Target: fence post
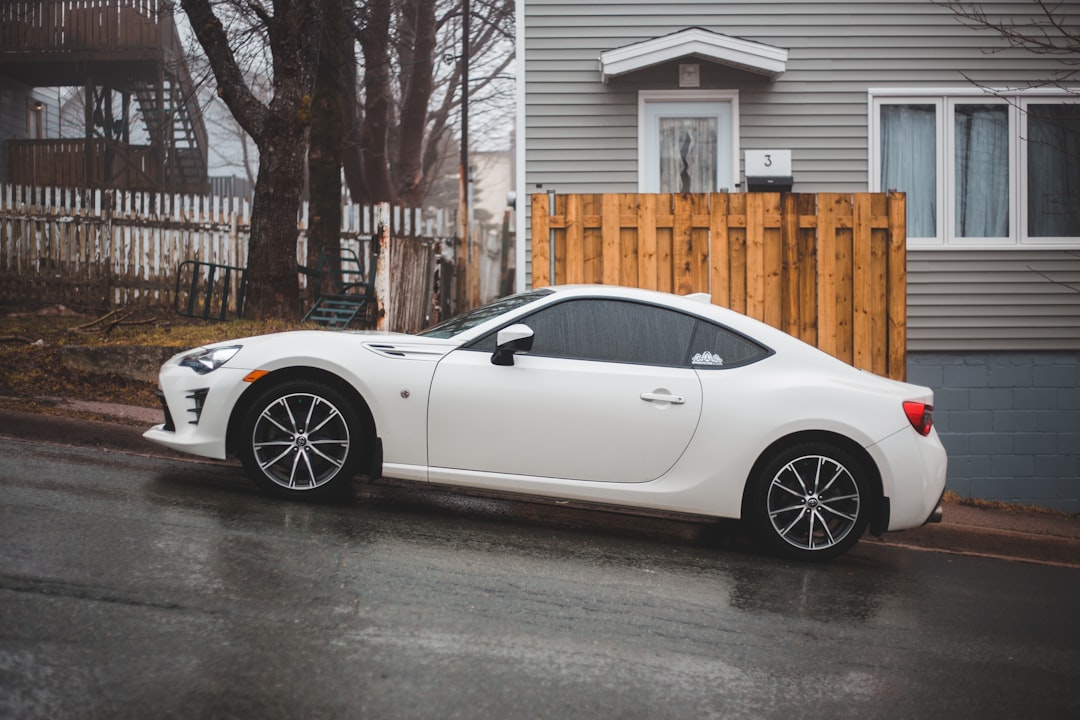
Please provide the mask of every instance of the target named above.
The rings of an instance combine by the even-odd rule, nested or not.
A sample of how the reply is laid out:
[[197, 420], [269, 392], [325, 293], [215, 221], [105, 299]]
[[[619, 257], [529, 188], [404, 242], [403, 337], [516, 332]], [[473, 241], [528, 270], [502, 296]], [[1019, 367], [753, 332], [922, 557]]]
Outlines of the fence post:
[[531, 222], [533, 242], [532, 277], [532, 288], [541, 287], [555, 284], [549, 266], [550, 245], [548, 237], [548, 231], [551, 220], [549, 211], [544, 202], [544, 195], [540, 193], [531, 195]]
[[889, 346], [887, 365], [887, 373], [889, 377], [900, 380], [906, 380], [907, 323], [906, 228], [906, 193], [891, 190], [887, 195], [887, 210], [889, 234], [888, 244], [887, 276], [888, 296], [887, 294], [888, 340]]
[[376, 330], [385, 331], [393, 327], [392, 310], [393, 306], [390, 296], [391, 245], [390, 240], [390, 207], [388, 203], [380, 203], [375, 208], [376, 233], [375, 254], [373, 261], [375, 268], [375, 277], [374, 282], [376, 298]]
[[[556, 233], [554, 228], [549, 226], [549, 259], [550, 263], [549, 272], [549, 285], [553, 286], [556, 285]], [[548, 217], [554, 216], [556, 211], [556, 190], [553, 188], [548, 190]]]
[[94, 194], [95, 211], [102, 220], [101, 225], [101, 238], [100, 242], [105, 260], [105, 276], [104, 281], [105, 293], [105, 304], [110, 306], [115, 302], [114, 293], [114, 279], [116, 275], [113, 254], [115, 249], [114, 247], [112, 223], [115, 204], [115, 193], [108, 190], [104, 192], [97, 190]]

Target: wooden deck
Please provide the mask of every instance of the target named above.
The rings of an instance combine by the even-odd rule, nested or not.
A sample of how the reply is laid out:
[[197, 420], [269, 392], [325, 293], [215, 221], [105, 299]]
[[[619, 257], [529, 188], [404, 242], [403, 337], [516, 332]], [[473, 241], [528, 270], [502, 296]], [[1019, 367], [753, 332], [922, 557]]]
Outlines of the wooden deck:
[[[206, 131], [173, 17], [174, 4], [165, 0], [5, 0], [0, 3], [0, 69], [31, 87], [79, 87], [94, 104], [87, 113], [84, 140], [9, 141], [9, 179], [16, 184], [49, 184], [70, 187], [112, 187], [117, 189], [201, 192], [208, 188]], [[110, 137], [103, 127], [112, 125], [112, 92], [136, 99], [151, 140], [149, 147], [129, 146], [127, 131]], [[114, 122], [127, 123], [126, 116]]]
[[159, 0], [38, 0], [26, 1], [12, 0], [0, 4], [0, 45], [5, 51], [54, 52], [93, 51], [160, 47], [171, 25], [171, 12], [163, 17], [170, 22], [161, 22], [165, 4]]

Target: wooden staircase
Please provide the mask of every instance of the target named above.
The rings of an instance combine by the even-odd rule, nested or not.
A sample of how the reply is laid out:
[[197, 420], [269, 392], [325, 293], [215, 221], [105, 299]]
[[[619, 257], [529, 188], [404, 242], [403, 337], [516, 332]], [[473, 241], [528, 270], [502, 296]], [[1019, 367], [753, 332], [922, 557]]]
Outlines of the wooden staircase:
[[145, 120], [152, 147], [162, 148], [164, 190], [185, 193], [201, 193], [207, 190], [207, 139], [200, 108], [196, 98], [193, 84], [185, 71], [164, 78], [160, 86], [150, 82], [135, 81], [133, 89], [140, 111]]

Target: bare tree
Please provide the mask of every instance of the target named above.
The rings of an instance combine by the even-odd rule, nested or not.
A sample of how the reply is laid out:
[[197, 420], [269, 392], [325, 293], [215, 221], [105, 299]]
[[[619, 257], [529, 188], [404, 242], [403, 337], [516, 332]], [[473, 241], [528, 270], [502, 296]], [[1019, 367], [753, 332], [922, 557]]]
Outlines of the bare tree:
[[403, 69], [408, 69], [403, 75], [400, 134], [403, 140], [398, 145], [397, 161], [398, 195], [406, 204], [415, 205], [422, 203], [425, 189], [423, 161], [423, 139], [427, 129], [428, 110], [434, 87], [434, 75], [437, 34], [436, 8], [434, 0], [402, 0], [407, 13], [412, 16], [412, 22], [404, 22], [399, 43]]
[[393, 19], [393, 0], [368, 0], [360, 12], [357, 34], [364, 58], [363, 89], [363, 121], [360, 127], [359, 142], [356, 146], [365, 196], [357, 199], [367, 202], [396, 201], [397, 197], [390, 173], [390, 160], [389, 137], [393, 103], [392, 84], [393, 71], [389, 40]]
[[[295, 225], [305, 169], [310, 177], [312, 202], [309, 264], [314, 262], [319, 248], [335, 243], [340, 223], [340, 185], [342, 172], [355, 202], [392, 201], [421, 206], [431, 188], [443, 178], [446, 161], [456, 150], [452, 131], [458, 118], [463, 59], [459, 56], [462, 0], [180, 0], [212, 73], [217, 94], [258, 149], [259, 167], [255, 185], [249, 264], [248, 307], [254, 316], [293, 316], [299, 313]], [[481, 118], [493, 100], [505, 99], [509, 77], [502, 73], [513, 60], [513, 0], [472, 0], [473, 31], [470, 36], [472, 72], [470, 114]]]
[[344, 127], [344, 114], [343, 105], [345, 93], [346, 65], [355, 62], [351, 29], [346, 25], [345, 0], [324, 0], [324, 22], [321, 29], [323, 33], [313, 98], [313, 108], [308, 161], [310, 192], [307, 265], [314, 268], [325, 250], [339, 245], [342, 210], [342, 154]]
[[[211, 4], [211, 0], [180, 0], [194, 32], [207, 57], [218, 85], [218, 92], [238, 122], [252, 138], [261, 154], [252, 209], [252, 224], [249, 248], [246, 308], [254, 318], [299, 318], [299, 287], [296, 254], [296, 227], [302, 188], [296, 179], [302, 176], [305, 167], [306, 135], [311, 119], [311, 105], [321, 31], [323, 3], [319, 0], [230, 0]], [[259, 51], [259, 45], [268, 50], [273, 93], [269, 103], [263, 103], [247, 84], [238, 56]], [[218, 13], [224, 13], [231, 26], [228, 34]]]
[[[364, 72], [356, 103], [346, 100], [345, 175], [353, 199], [361, 202], [390, 201], [420, 206], [442, 173], [447, 160], [448, 139], [461, 111], [461, 89], [463, 62], [461, 55], [461, 0], [371, 0], [358, 10], [356, 25]], [[490, 110], [493, 87], [510, 88], [509, 77], [502, 73], [513, 60], [513, 0], [472, 0], [473, 30], [470, 34], [471, 92], [470, 113], [481, 116]]]
[[1021, 102], [1014, 91], [1036, 88], [1051, 88], [1066, 96], [1080, 96], [1076, 83], [1080, 78], [1080, 9], [1075, 1], [1028, 0], [1028, 13], [991, 14], [982, 3], [934, 1], [949, 9], [961, 23], [975, 30], [998, 35], [1005, 44], [987, 52], [998, 52], [1010, 48], [1052, 58], [1060, 63], [1060, 67], [1018, 88], [1005, 89], [988, 86], [965, 74], [966, 79], [989, 94], [1002, 98], [1028, 117], [1027, 143], [1030, 159], [1038, 155], [1037, 165], [1057, 167], [1062, 180], [1050, 186], [1044, 196], [1055, 200], [1047, 202], [1041, 217], [1052, 219], [1053, 229], [1043, 228], [1048, 233], [1074, 234], [1080, 225], [1080, 208], [1076, 205], [1075, 178], [1070, 182], [1065, 179], [1080, 160], [1080, 104], [1073, 102], [1045, 102], [1033, 104]]
[[958, 2], [935, 0], [940, 5], [947, 8], [964, 24], [974, 29], [993, 32], [1006, 41], [1008, 47], [1020, 49], [1035, 54], [1053, 56], [1061, 61], [1061, 69], [1053, 72], [1047, 77], [1028, 85], [1032, 87], [1054, 87], [1076, 94], [1075, 88], [1067, 87], [1068, 83], [1075, 82], [1080, 76], [1080, 24], [1075, 19], [1077, 10], [1075, 2], [1038, 0], [1028, 0], [1032, 11], [1024, 15], [1000, 15], [988, 13], [982, 3]]

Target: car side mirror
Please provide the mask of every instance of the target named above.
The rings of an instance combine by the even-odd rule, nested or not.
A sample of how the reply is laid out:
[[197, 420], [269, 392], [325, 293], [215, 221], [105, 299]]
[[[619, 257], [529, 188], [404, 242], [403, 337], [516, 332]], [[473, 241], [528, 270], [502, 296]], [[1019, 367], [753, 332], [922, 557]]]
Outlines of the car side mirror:
[[497, 333], [497, 347], [491, 358], [492, 364], [502, 366], [514, 366], [513, 356], [518, 353], [526, 353], [532, 348], [534, 337], [534, 330], [523, 324], [515, 324], [502, 329]]

